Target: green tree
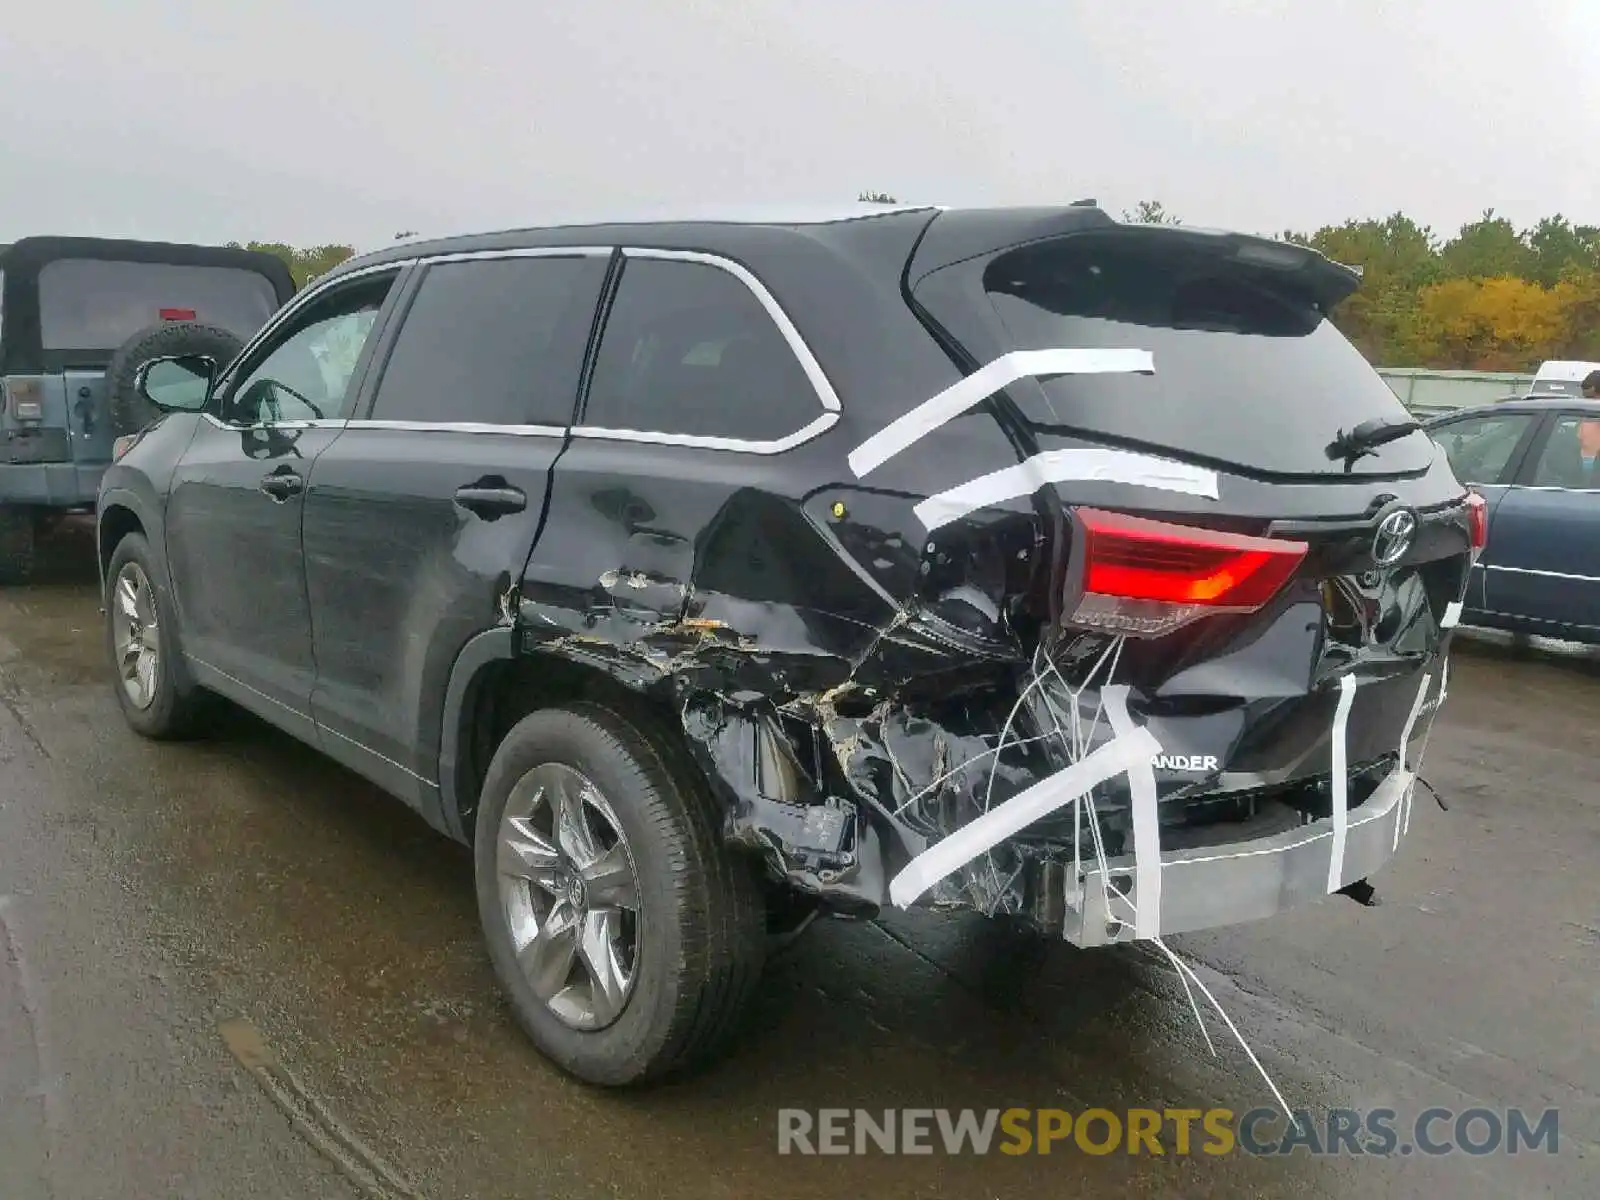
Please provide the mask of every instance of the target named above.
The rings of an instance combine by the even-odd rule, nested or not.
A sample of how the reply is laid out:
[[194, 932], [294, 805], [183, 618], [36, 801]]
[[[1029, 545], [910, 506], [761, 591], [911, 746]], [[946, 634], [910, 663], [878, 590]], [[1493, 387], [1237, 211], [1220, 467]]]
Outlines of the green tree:
[[1142, 200], [1137, 202], [1132, 213], [1124, 209], [1123, 220], [1131, 223], [1161, 225], [1180, 225], [1181, 221], [1166, 210], [1159, 200]]
[[[269, 243], [253, 241], [244, 245], [245, 249], [270, 253], [285, 262], [297, 287], [302, 287], [311, 280], [331, 270], [354, 255], [354, 248], [348, 245], [330, 244], [300, 250], [283, 243]], [[241, 243], [233, 242], [229, 246], [239, 248]]]
[[1382, 220], [1368, 219], [1323, 227], [1310, 235], [1286, 232], [1283, 239], [1315, 249], [1335, 261], [1363, 269], [1362, 287], [1336, 310], [1333, 321], [1371, 361], [1394, 364], [1409, 358], [1418, 292], [1441, 275], [1437, 239], [1432, 230], [1397, 212]]
[[1593, 226], [1573, 226], [1561, 213], [1541, 220], [1524, 235], [1533, 256], [1532, 277], [1547, 287], [1556, 285], [1570, 268], [1600, 270], [1600, 228]]
[[1536, 256], [1509, 220], [1494, 215], [1493, 209], [1486, 209], [1479, 220], [1463, 226], [1456, 237], [1445, 243], [1440, 252], [1440, 260], [1445, 276], [1466, 279], [1483, 279], [1499, 277], [1529, 278]]
[[858, 197], [858, 202], [888, 205], [896, 205], [900, 203], [894, 196], [886, 192], [869, 190], [861, 192]]

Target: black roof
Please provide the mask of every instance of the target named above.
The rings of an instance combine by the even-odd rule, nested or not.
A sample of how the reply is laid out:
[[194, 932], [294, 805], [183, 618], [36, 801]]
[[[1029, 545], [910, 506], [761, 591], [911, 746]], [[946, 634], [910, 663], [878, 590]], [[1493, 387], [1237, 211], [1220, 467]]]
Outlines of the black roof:
[[1329, 307], [1359, 288], [1360, 273], [1307, 248], [1252, 235], [1197, 228], [1122, 224], [1094, 204], [1078, 203], [1031, 207], [951, 208], [936, 206], [862, 204], [822, 210], [743, 211], [570, 220], [508, 230], [399, 243], [346, 261], [322, 278], [329, 279], [364, 268], [421, 257], [564, 246], [631, 244], [719, 252], [737, 258], [740, 247], [752, 245], [752, 237], [826, 240], [876, 226], [902, 233], [910, 224], [926, 231], [909, 269], [912, 281], [940, 267], [1035, 241], [1087, 229], [1135, 229], [1185, 242], [1203, 241], [1291, 256], [1286, 264], [1316, 301]]
[[286, 264], [270, 253], [233, 247], [139, 240], [59, 236], [31, 236], [0, 248], [0, 269], [9, 273], [29, 274], [49, 262], [63, 258], [88, 258], [195, 265], [233, 266], [253, 270], [270, 278], [279, 294], [280, 302], [293, 292], [293, 283]]

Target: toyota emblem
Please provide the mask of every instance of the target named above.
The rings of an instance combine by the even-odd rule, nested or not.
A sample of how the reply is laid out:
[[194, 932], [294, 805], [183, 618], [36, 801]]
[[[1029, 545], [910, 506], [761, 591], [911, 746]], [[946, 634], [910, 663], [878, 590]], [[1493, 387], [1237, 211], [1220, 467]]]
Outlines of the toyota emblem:
[[1372, 551], [1374, 562], [1379, 568], [1387, 568], [1399, 562], [1410, 551], [1417, 527], [1417, 518], [1411, 510], [1401, 509], [1391, 513], [1380, 522], [1374, 535]]

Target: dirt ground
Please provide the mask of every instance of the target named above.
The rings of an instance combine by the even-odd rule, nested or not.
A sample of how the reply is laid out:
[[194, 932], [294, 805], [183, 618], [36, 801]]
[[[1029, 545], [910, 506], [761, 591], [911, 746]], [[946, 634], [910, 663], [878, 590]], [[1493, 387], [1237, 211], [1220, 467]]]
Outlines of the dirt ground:
[[1560, 1109], [1558, 1153], [1372, 1157], [1088, 1154], [1065, 1142], [1048, 1155], [780, 1157], [780, 1108], [1253, 1108], [1273, 1103], [1265, 1084], [1216, 1020], [1212, 1058], [1171, 968], [1153, 951], [1032, 947], [976, 918], [951, 922], [896, 914], [871, 923], [821, 923], [773, 964], [732, 1057], [698, 1077], [644, 1094], [603, 1095], [570, 1082], [543, 1062], [510, 1023], [480, 945], [467, 855], [372, 787], [242, 713], [205, 743], [151, 745], [126, 731], [109, 687], [89, 540], [81, 528], [60, 539], [38, 584], [0, 592], [0, 1198], [179, 1197], [821, 1197], [1182, 1196], [1471, 1197], [1600, 1195], [1600, 788], [1600, 660], [1593, 653], [1471, 636], [1457, 639], [1448, 701], [1422, 771], [1449, 807], [1422, 800], [1398, 857], [1377, 879], [1379, 908], [1334, 898], [1272, 921], [1176, 939], [1293, 1105], [1395, 1109], [1401, 1128], [1427, 1108]]

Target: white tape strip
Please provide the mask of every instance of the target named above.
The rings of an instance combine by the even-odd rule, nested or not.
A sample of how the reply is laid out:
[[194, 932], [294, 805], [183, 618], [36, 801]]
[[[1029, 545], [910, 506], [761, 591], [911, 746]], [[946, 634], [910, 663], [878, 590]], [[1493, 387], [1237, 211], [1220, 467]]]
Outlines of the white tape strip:
[[1348, 720], [1358, 682], [1355, 676], [1347, 674], [1340, 678], [1340, 695], [1337, 704], [1331, 738], [1332, 841], [1326, 890], [1331, 894], [1338, 891], [1343, 885], [1342, 881], [1348, 826], [1348, 793], [1346, 736]]
[[891, 902], [904, 909], [940, 880], [983, 853], [1108, 779], [1140, 765], [1148, 766], [1161, 749], [1153, 735], [1141, 727], [1124, 736], [1118, 736], [1073, 765], [1051, 775], [945, 837], [912, 860], [890, 881]]
[[[1161, 932], [1161, 893], [1162, 867], [1157, 796], [1153, 767], [1150, 761], [1128, 768], [1135, 863], [1134, 884], [1134, 926], [1136, 938], [1157, 938]], [[1102, 702], [1114, 735], [1119, 738], [1131, 735], [1136, 728], [1129, 714], [1127, 703], [1128, 685], [1107, 685], [1101, 692]]]
[[1043, 452], [1019, 464], [980, 477], [951, 490], [931, 496], [916, 505], [914, 512], [929, 532], [980, 509], [1031, 494], [1046, 484], [1073, 481], [1112, 482], [1186, 494], [1214, 500], [1218, 498], [1218, 477], [1214, 471], [1162, 458], [1117, 449], [1087, 448]]
[[1148, 351], [1132, 349], [1059, 348], [1012, 352], [999, 357], [890, 423], [857, 446], [848, 456], [851, 467], [859, 479], [940, 426], [971, 409], [1000, 389], [1025, 377], [1072, 374], [1131, 373], [1154, 374], [1153, 355]]
[[[1415, 771], [1419, 776], [1429, 740], [1440, 710], [1448, 693], [1448, 684], [1449, 662], [1447, 657], [1442, 664], [1439, 692], [1433, 703], [1428, 726], [1423, 739], [1423, 743], [1418, 752]], [[1402, 832], [1402, 836], [1408, 834], [1412, 806], [1409, 801], [1405, 809]]]
[[[1406, 771], [1409, 745], [1421, 710], [1426, 700], [1428, 687], [1431, 681], [1431, 673], [1424, 673], [1401, 735], [1398, 766], [1401, 771]], [[1408, 814], [1413, 788], [1409, 786], [1402, 796], [1395, 815], [1395, 828], [1392, 850], [1397, 850], [1402, 832], [1402, 824]]]
[[1463, 604], [1458, 601], [1448, 602], [1440, 623], [1440, 629], [1451, 629], [1457, 625], [1463, 612]]

